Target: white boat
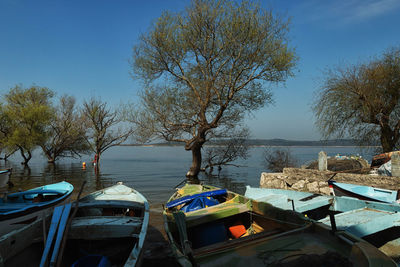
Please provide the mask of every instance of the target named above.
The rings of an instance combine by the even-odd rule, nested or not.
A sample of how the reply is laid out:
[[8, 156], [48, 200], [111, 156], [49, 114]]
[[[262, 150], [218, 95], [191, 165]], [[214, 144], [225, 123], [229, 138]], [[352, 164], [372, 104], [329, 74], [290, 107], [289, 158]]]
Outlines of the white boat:
[[45, 215], [51, 213], [55, 206], [63, 204], [68, 200], [72, 193], [74, 188], [70, 183], [63, 181], [61, 182], [47, 185], [31, 189], [26, 191], [7, 194], [2, 198], [0, 200], [0, 236], [22, 227], [36, 220], [41, 218]]
[[[53, 256], [55, 252], [49, 251], [48, 260], [58, 257], [64, 266], [85, 266], [89, 262], [104, 260], [109, 262], [113, 266], [137, 266], [140, 261], [149, 221], [149, 205], [144, 196], [137, 191], [120, 183], [118, 184], [90, 194], [79, 201], [78, 209], [74, 218], [66, 231], [67, 240], [64, 253]], [[6, 266], [26, 266], [26, 258], [19, 255], [30, 254], [35, 250], [39, 252], [39, 260], [46, 248], [43, 243], [42, 221], [37, 221], [32, 224], [0, 238], [0, 255]], [[29, 242], [20, 236], [28, 234], [32, 237]], [[29, 250], [22, 243], [28, 243]], [[50, 243], [49, 247], [54, 248], [50, 241], [46, 243]], [[39, 261], [33, 265], [39, 266]], [[46, 221], [47, 226], [51, 225]]]

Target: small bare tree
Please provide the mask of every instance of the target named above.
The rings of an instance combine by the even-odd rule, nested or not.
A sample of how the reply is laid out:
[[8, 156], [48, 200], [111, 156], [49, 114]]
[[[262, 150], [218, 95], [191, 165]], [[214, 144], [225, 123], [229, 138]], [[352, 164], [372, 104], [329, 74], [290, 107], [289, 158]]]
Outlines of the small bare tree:
[[282, 148], [273, 148], [269, 147], [265, 149], [264, 153], [265, 163], [266, 163], [265, 167], [270, 170], [274, 172], [282, 172], [284, 168], [289, 167], [296, 167], [300, 164], [298, 164], [298, 160], [293, 156], [289, 148], [284, 149]]
[[120, 145], [127, 140], [129, 136], [133, 133], [133, 129], [130, 127], [122, 125], [124, 121], [122, 114], [117, 110], [111, 110], [107, 105], [107, 103], [95, 98], [91, 98], [89, 101], [85, 101], [83, 105], [83, 115], [86, 120], [86, 126], [89, 130], [88, 134], [86, 137], [87, 142], [90, 146], [91, 150], [96, 154], [95, 158], [96, 168], [98, 168], [102, 153], [111, 147]]
[[249, 136], [249, 132], [247, 128], [243, 128], [237, 131], [228, 131], [229, 135], [227, 135], [222, 138], [215, 139], [213, 140], [217, 143], [213, 146], [209, 146], [205, 148], [205, 156], [203, 160], [204, 172], [208, 169], [208, 173], [211, 174], [215, 166], [217, 166], [219, 171], [222, 169], [222, 166], [232, 166], [239, 167], [241, 166], [232, 162], [238, 159], [247, 159], [248, 155], [248, 146], [246, 142]]

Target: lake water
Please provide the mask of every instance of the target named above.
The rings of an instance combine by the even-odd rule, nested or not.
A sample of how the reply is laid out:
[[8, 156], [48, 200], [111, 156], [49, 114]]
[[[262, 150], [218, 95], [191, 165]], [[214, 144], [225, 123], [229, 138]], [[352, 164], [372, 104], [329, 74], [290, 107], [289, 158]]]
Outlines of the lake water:
[[[94, 156], [84, 156], [80, 159], [62, 159], [54, 165], [48, 163], [38, 150], [34, 153], [34, 157], [30, 162], [28, 169], [19, 163], [23, 160], [18, 154], [13, 155], [7, 162], [0, 161], [0, 169], [13, 167], [10, 179], [14, 186], [9, 191], [23, 190], [47, 184], [65, 180], [73, 184], [78, 192], [83, 181], [88, 181], [84, 189], [84, 194], [112, 185], [117, 181], [121, 181], [141, 192], [149, 201], [152, 207], [161, 209], [161, 204], [165, 202], [174, 191], [175, 186], [185, 180], [185, 175], [191, 164], [191, 153], [180, 146], [166, 147], [132, 146], [122, 146], [109, 149], [101, 157], [100, 172], [96, 175], [95, 170], [90, 163]], [[199, 178], [201, 182], [229, 189], [240, 193], [244, 192], [245, 185], [258, 186], [261, 173], [268, 171], [265, 167], [264, 155], [265, 147], [255, 147], [250, 149], [250, 156], [247, 160], [234, 162], [244, 167], [223, 167], [220, 175], [211, 177], [201, 174]], [[302, 163], [317, 159], [318, 153], [322, 150], [327, 152], [328, 156], [360, 154], [370, 162], [373, 152], [353, 147], [290, 147], [290, 152]], [[86, 168], [82, 168], [82, 162], [86, 162]]]

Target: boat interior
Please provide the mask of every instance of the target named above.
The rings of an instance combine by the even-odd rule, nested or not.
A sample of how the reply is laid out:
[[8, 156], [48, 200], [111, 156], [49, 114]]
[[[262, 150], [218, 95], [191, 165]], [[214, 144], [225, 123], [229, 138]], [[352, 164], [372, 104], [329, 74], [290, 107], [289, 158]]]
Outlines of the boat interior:
[[[126, 201], [99, 201], [96, 203], [79, 203], [79, 208], [69, 229], [68, 236], [61, 266], [70, 266], [77, 260], [85, 257], [89, 255], [101, 255], [106, 256], [113, 266], [123, 266], [136, 243], [137, 243], [143, 222], [143, 218], [145, 210], [143, 203], [129, 203]], [[44, 240], [43, 227], [46, 227], [46, 233], [50, 225], [50, 217], [48, 217], [45, 223], [41, 221], [35, 222], [36, 234], [32, 239], [28, 247], [22, 247], [26, 242], [22, 231], [16, 239], [14, 235], [8, 240], [0, 240], [0, 253], [3, 246], [14, 253], [17, 251], [16, 255], [2, 255], [4, 262], [4, 266], [39, 266], [42, 254], [44, 250]]]
[[[274, 208], [267, 204], [259, 204], [266, 206], [262, 208], [265, 212], [265, 208], [270, 212], [270, 216], [247, 208], [245, 211], [230, 215], [230, 210], [224, 214], [218, 214], [206, 213], [202, 215], [187, 216], [185, 221], [187, 238], [191, 243], [192, 249], [198, 249], [220, 243], [237, 243], [239, 239], [245, 241], [249, 239], [261, 238], [282, 233], [307, 226], [307, 221], [300, 219], [297, 214], [291, 211], [287, 211]], [[182, 234], [174, 222], [170, 221], [168, 225], [174, 240], [181, 246]], [[233, 205], [231, 210], [240, 210]], [[209, 211], [212, 207], [204, 209]], [[236, 204], [237, 205], [247, 205], [245, 204]], [[254, 209], [259, 209], [259, 206]]]
[[[187, 253], [183, 245], [189, 243], [191, 247], [191, 254], [201, 262], [211, 256], [216, 263], [226, 264], [231, 259], [232, 253], [237, 253], [237, 249], [245, 245], [246, 249], [243, 255], [239, 257], [240, 264], [246, 264], [247, 254], [260, 254], [256, 257], [257, 264], [263, 264], [267, 260], [273, 260], [277, 265], [266, 265], [271, 266], [307, 266], [307, 261], [313, 259], [310, 263], [321, 261], [321, 265], [314, 266], [336, 266], [337, 261], [344, 263], [338, 266], [368, 266], [367, 252], [370, 248], [353, 236], [341, 231], [333, 233], [330, 228], [318, 223], [296, 217], [294, 212], [273, 208], [255, 206], [254, 210], [240, 213], [204, 223], [191, 226], [184, 222], [187, 227], [182, 229], [179, 222], [175, 223], [171, 222], [167, 223], [173, 243], [183, 254]], [[290, 265], [290, 262], [294, 264], [302, 262], [306, 265]], [[279, 265], [287, 261], [289, 265]], [[355, 261], [359, 264], [352, 265]]]
[[29, 192], [31, 191], [20, 192], [9, 194], [4, 197], [0, 199], [0, 203], [5, 203], [9, 204], [14, 203], [34, 203], [47, 202], [58, 198], [64, 195], [65, 193], [59, 191], [53, 190], [42, 190], [40, 191], [35, 191]]

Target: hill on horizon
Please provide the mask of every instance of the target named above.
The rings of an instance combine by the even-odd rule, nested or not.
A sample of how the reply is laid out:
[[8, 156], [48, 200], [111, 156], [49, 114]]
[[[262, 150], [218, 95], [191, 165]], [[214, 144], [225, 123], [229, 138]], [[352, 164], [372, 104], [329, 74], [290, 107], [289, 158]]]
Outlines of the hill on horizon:
[[[250, 146], [357, 146], [357, 140], [351, 139], [345, 139], [323, 140], [315, 141], [293, 140], [289, 140], [276, 138], [274, 139], [249, 139], [246, 143]], [[142, 145], [163, 146], [181, 146], [185, 144], [178, 142], [158, 142], [160, 143], [136, 144], [126, 144], [129, 145]], [[222, 139], [217, 141], [210, 141], [205, 144], [207, 145], [221, 145], [227, 141]]]

